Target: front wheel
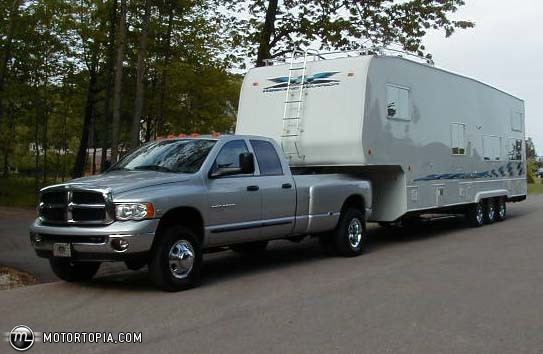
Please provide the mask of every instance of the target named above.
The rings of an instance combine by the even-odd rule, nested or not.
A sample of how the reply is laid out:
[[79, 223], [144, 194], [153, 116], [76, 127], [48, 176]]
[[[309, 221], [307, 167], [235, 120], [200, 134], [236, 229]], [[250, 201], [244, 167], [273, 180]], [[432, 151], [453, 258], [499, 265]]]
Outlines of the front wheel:
[[149, 264], [149, 271], [153, 282], [160, 288], [167, 291], [178, 291], [187, 289], [195, 286], [199, 283], [200, 277], [200, 271], [202, 260], [202, 252], [200, 243], [194, 232], [186, 227], [178, 226], [174, 226], [165, 230], [157, 241], [153, 249], [152, 258]]
[[50, 258], [49, 262], [52, 269], [56, 276], [65, 281], [72, 282], [78, 282], [91, 280], [97, 272], [100, 266], [100, 262], [74, 262], [68, 259], [58, 258]]
[[332, 243], [336, 254], [346, 257], [351, 257], [360, 255], [364, 251], [367, 239], [366, 230], [365, 218], [362, 212], [354, 208], [349, 208], [342, 212], [338, 225], [332, 236]]

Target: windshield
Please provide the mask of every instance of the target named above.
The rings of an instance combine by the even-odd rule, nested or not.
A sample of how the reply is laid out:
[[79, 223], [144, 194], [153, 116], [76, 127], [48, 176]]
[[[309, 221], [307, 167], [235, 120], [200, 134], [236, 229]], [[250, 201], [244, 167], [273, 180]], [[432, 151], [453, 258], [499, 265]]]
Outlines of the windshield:
[[182, 173], [196, 173], [200, 168], [216, 141], [210, 140], [165, 140], [147, 144], [143, 146], [126, 156], [108, 171], [121, 170], [151, 170], [163, 172]]

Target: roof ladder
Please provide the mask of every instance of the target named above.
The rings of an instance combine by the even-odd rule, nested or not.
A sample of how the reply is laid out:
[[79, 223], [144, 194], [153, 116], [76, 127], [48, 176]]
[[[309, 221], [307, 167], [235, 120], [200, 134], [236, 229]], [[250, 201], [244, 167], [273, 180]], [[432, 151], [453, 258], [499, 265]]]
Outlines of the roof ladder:
[[[304, 92], [307, 74], [307, 64], [309, 55], [317, 55], [307, 51], [294, 50], [290, 61], [289, 74], [287, 85], [285, 103], [284, 101], [283, 125], [281, 139], [282, 148], [289, 159], [295, 157], [303, 160], [305, 157], [300, 150], [299, 145], [299, 137], [303, 131], [300, 124], [303, 106]], [[303, 62], [296, 62], [297, 55], [303, 56]]]

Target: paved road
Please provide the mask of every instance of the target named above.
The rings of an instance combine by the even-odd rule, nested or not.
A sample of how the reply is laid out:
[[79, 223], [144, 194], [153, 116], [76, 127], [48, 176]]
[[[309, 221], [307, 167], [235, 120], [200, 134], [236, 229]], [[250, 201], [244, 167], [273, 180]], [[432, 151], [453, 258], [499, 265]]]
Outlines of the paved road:
[[[259, 260], [249, 261], [229, 252], [207, 256], [204, 283], [200, 288], [173, 294], [156, 291], [150, 284], [144, 271], [102, 276], [89, 284], [79, 285], [56, 282], [0, 292], [0, 331], [10, 330], [15, 324], [25, 324], [37, 331], [143, 331], [143, 344], [35, 344], [32, 353], [269, 353], [492, 353], [543, 353], [543, 197], [532, 197], [527, 202], [512, 206], [508, 221], [476, 229], [468, 228], [458, 219], [435, 222], [422, 228], [394, 232], [375, 227], [370, 233], [371, 241], [367, 255], [351, 259], [329, 258], [321, 253], [313, 240], [299, 244], [278, 242]], [[0, 353], [11, 352], [7, 343], [0, 344]], [[6, 228], [3, 224], [0, 234], [4, 237]]]

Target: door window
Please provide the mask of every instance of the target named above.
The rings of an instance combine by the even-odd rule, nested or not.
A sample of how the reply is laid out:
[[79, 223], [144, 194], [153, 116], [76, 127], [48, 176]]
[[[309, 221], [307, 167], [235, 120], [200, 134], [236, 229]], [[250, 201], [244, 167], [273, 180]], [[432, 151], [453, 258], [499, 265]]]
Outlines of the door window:
[[260, 170], [260, 174], [263, 176], [283, 175], [283, 172], [281, 162], [274, 147], [270, 142], [258, 140], [251, 140], [251, 144], [254, 150]]
[[223, 146], [216, 159], [213, 168], [214, 171], [221, 168], [240, 168], [239, 157], [240, 154], [249, 152], [247, 146], [243, 140], [236, 140], [227, 143]]

